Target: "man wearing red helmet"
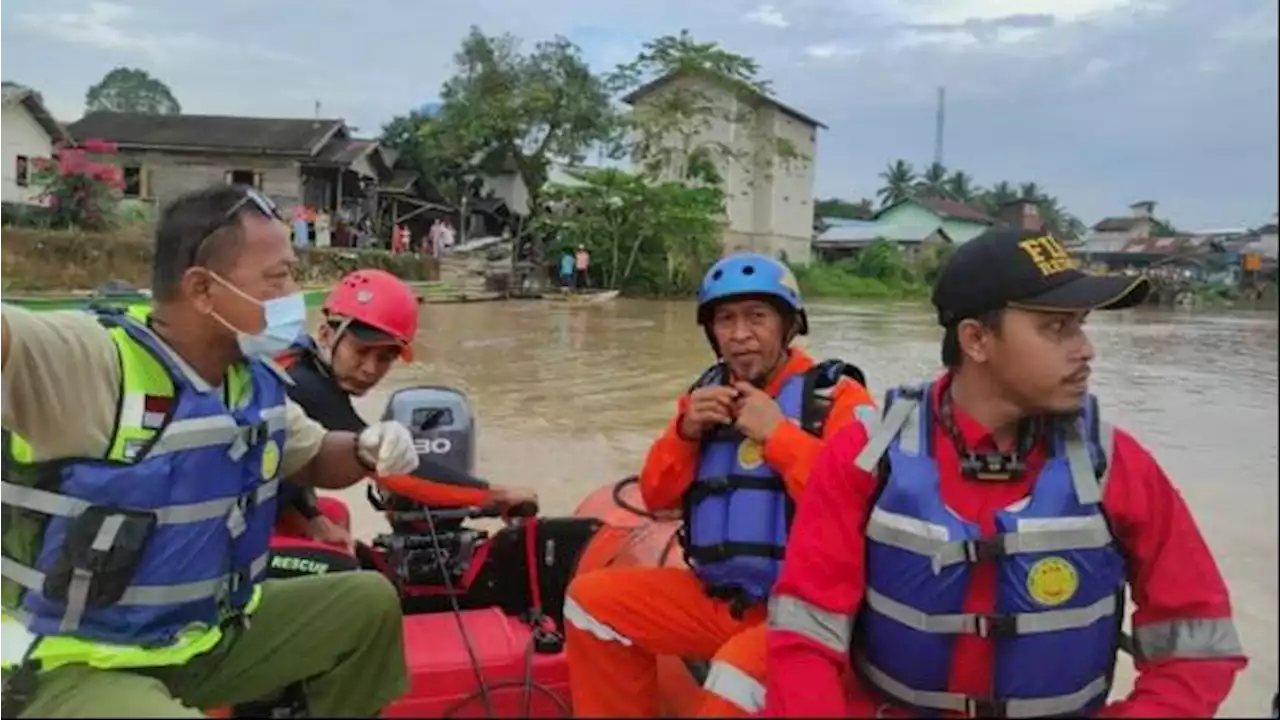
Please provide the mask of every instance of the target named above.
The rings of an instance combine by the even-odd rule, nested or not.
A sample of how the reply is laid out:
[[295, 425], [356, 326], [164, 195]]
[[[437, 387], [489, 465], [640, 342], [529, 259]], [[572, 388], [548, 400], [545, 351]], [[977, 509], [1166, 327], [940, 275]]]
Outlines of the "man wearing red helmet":
[[[358, 270], [343, 278], [321, 306], [324, 319], [313, 336], [304, 338], [277, 360], [295, 381], [288, 395], [314, 419], [329, 429], [358, 431], [367, 426], [351, 404], [351, 397], [365, 394], [385, 377], [396, 359], [412, 360], [412, 345], [418, 328], [419, 306], [414, 292], [396, 276], [382, 270]], [[313, 490], [285, 483], [281, 490], [279, 526], [283, 532], [348, 546], [352, 545], [345, 506], [325, 498], [317, 498]], [[422, 489], [438, 504], [448, 506], [497, 504], [507, 506], [537, 499], [533, 492], [494, 485], [444, 466], [424, 462], [419, 465], [424, 474], [438, 481]]]

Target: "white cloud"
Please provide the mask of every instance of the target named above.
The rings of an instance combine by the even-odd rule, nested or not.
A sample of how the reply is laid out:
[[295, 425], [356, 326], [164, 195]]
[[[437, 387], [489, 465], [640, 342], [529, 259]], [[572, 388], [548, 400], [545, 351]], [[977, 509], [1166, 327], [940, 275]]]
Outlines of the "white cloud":
[[810, 45], [804, 49], [804, 53], [811, 58], [823, 60], [837, 59], [851, 57], [860, 54], [860, 50], [839, 43], [831, 42]]
[[211, 54], [237, 54], [243, 58], [288, 63], [297, 61], [293, 56], [272, 49], [216, 40], [209, 36], [188, 32], [160, 34], [136, 31], [128, 28], [139, 21], [133, 7], [106, 0], [93, 0], [81, 11], [64, 11], [49, 13], [31, 12], [19, 16], [20, 23], [29, 31], [71, 44], [103, 50], [141, 54], [155, 62], [171, 62], [177, 58]]
[[772, 27], [781, 28], [786, 28], [791, 24], [786, 18], [775, 6], [768, 4], [764, 4], [749, 12], [745, 15], [743, 19], [749, 22]]
[[887, 3], [883, 9], [887, 14], [902, 22], [916, 24], [959, 24], [974, 20], [988, 21], [1020, 15], [1053, 15], [1058, 22], [1069, 23], [1092, 19], [1119, 11], [1132, 9], [1136, 5], [1152, 5], [1154, 0], [918, 0], [911, 2], [902, 2], [895, 0], [883, 0]]
[[133, 13], [133, 8], [113, 2], [97, 1], [88, 4], [85, 10], [42, 14], [30, 13], [20, 16], [20, 22], [32, 30], [69, 43], [109, 50], [138, 50], [148, 53], [156, 49], [154, 38], [130, 34], [120, 27], [119, 23], [130, 18]]
[[1095, 57], [1088, 60], [1076, 75], [1070, 81], [1073, 86], [1078, 87], [1096, 84], [1102, 81], [1118, 65], [1115, 61], [1099, 57]]
[[1273, 41], [1277, 39], [1280, 20], [1277, 16], [1278, 3], [1270, 2], [1262, 5], [1253, 13], [1228, 18], [1213, 31], [1212, 38], [1225, 43], [1248, 43]]

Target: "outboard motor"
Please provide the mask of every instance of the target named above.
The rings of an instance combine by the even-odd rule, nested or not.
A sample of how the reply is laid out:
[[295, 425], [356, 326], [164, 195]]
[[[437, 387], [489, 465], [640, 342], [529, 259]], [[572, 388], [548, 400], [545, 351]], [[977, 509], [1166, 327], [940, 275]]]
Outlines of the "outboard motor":
[[[387, 404], [383, 419], [399, 422], [410, 429], [419, 458], [419, 466], [412, 474], [425, 480], [468, 486], [473, 473], [475, 452], [475, 415], [465, 394], [456, 389], [439, 386], [416, 386], [398, 390], [393, 393]], [[419, 534], [427, 530], [421, 520], [407, 520], [410, 514], [420, 515], [424, 508], [418, 503], [407, 498], [381, 493], [369, 487], [369, 500], [375, 508], [385, 512], [394, 534], [405, 535]], [[455, 530], [461, 526], [461, 520], [440, 523], [436, 531]]]
[[[460, 473], [472, 474], [474, 465], [475, 417], [466, 395], [456, 389], [437, 386], [416, 386], [395, 391], [388, 403], [382, 420], [394, 420], [409, 428], [413, 436], [420, 463], [442, 465]], [[415, 474], [436, 481], [447, 479], [423, 475], [421, 466]]]

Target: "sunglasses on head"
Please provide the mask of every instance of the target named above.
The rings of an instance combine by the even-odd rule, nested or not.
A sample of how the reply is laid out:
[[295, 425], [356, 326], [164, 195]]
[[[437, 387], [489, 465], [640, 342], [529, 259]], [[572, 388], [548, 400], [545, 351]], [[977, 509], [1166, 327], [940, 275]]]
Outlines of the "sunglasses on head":
[[229, 208], [220, 218], [215, 226], [207, 232], [193, 247], [190, 260], [190, 265], [195, 266], [199, 253], [209, 238], [232, 222], [241, 211], [251, 206], [265, 217], [282, 222], [286, 222], [273, 201], [269, 198], [254, 188], [247, 186], [235, 186], [241, 191], [242, 197]]

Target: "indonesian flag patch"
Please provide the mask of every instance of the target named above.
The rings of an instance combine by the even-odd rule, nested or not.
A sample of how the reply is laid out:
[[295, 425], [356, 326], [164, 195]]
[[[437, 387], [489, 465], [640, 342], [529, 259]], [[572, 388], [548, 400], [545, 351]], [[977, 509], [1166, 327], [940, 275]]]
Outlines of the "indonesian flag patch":
[[146, 429], [157, 430], [161, 428], [172, 406], [173, 399], [168, 397], [146, 395], [144, 399], [141, 426]]

